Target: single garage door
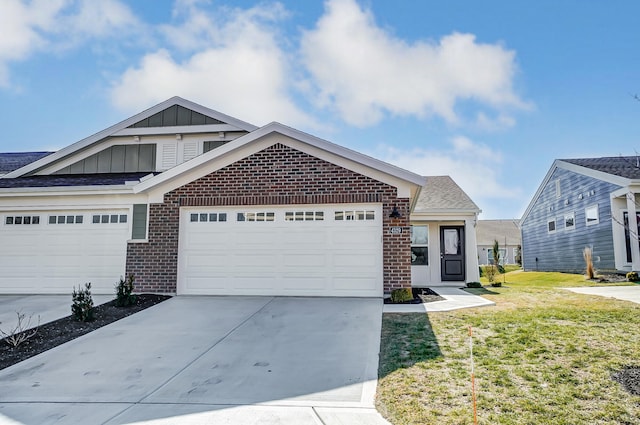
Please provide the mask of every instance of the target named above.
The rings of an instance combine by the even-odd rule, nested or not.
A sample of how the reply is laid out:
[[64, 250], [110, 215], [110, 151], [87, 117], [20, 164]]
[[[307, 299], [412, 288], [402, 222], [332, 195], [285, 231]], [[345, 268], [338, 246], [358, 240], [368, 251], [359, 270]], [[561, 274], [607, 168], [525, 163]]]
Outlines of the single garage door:
[[93, 293], [114, 293], [114, 286], [125, 271], [127, 241], [130, 234], [128, 210], [109, 210], [107, 211], [66, 211], [16, 212], [2, 213], [2, 222], [0, 226], [0, 293], [32, 294], [43, 293], [71, 294], [73, 288], [91, 281]]
[[382, 208], [379, 204], [349, 205], [298, 206], [249, 208], [185, 208], [181, 209], [180, 245], [178, 279], [178, 292], [182, 294], [238, 295], [360, 296], [377, 297], [383, 296], [382, 275]]

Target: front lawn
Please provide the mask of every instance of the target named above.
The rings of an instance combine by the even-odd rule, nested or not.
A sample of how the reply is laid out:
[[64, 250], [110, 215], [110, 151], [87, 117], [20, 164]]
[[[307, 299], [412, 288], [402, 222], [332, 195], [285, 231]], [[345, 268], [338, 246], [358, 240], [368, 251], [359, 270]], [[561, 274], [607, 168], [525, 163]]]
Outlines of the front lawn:
[[473, 424], [470, 372], [468, 326], [473, 328], [476, 386], [479, 424], [640, 424], [640, 397], [629, 394], [616, 382], [611, 379], [611, 374], [627, 366], [640, 367], [640, 305], [601, 297], [576, 294], [560, 288], [570, 286], [595, 286], [582, 276], [556, 273], [514, 272], [506, 274], [506, 283], [504, 287], [469, 290], [496, 302], [496, 306], [442, 313], [416, 314], [384, 314], [383, 322], [377, 405], [379, 411], [393, 424]]

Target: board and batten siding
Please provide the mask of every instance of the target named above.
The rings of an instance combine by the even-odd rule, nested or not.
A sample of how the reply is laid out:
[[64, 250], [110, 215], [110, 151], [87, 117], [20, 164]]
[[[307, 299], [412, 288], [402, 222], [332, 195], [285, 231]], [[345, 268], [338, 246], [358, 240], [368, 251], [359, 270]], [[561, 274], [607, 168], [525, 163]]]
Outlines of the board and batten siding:
[[[589, 245], [593, 250], [594, 265], [597, 270], [615, 271], [614, 247], [612, 229], [610, 193], [619, 188], [619, 186], [591, 177], [563, 169], [557, 168], [553, 173], [521, 225], [522, 239], [523, 269], [529, 271], [553, 271], [579, 273], [584, 273], [586, 268], [582, 250]], [[586, 226], [585, 208], [598, 204], [599, 223]], [[575, 225], [572, 230], [565, 227], [565, 214], [575, 214]], [[556, 231], [551, 234], [548, 230], [548, 222], [551, 218], [556, 220]]]

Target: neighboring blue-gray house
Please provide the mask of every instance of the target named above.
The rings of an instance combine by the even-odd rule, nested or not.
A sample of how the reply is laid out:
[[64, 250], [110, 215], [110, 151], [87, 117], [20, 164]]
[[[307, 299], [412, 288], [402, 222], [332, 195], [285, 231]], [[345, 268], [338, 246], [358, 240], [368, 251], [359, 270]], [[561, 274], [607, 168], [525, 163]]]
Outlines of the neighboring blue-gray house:
[[[640, 159], [636, 157], [604, 157], [600, 158], [567, 159], [555, 160], [521, 219], [523, 268], [528, 271], [556, 271], [581, 273], [585, 271], [583, 252], [584, 247], [592, 247], [595, 269], [602, 272], [624, 272], [640, 270], [640, 250], [638, 240], [638, 229], [640, 182]], [[629, 217], [637, 217], [635, 223], [629, 226]]]

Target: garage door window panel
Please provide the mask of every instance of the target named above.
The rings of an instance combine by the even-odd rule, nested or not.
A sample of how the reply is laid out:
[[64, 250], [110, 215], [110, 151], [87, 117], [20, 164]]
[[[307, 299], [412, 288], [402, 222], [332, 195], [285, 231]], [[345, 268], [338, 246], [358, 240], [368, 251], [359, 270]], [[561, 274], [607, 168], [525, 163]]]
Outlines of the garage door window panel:
[[286, 211], [285, 214], [284, 219], [286, 222], [297, 221], [324, 221], [324, 211]]
[[353, 211], [335, 211], [334, 218], [337, 221], [371, 221], [375, 220], [375, 211], [371, 210], [357, 210]]
[[23, 225], [39, 224], [40, 220], [40, 216], [5, 216], [5, 225], [20, 225], [25, 224]]

